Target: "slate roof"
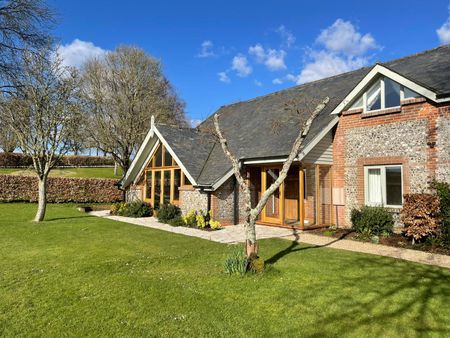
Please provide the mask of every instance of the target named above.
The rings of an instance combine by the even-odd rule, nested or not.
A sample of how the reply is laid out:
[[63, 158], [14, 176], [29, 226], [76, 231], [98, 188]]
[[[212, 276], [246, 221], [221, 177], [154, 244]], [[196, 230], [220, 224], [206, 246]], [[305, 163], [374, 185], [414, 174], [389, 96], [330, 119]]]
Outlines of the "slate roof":
[[[220, 115], [220, 125], [232, 151], [241, 159], [283, 157], [287, 155], [298, 132], [299, 126], [309, 115], [310, 111], [300, 109], [301, 113], [297, 115], [286, 109], [286, 103], [295, 98], [296, 102], [300, 103], [310, 99], [323, 100], [327, 95], [331, 101], [315, 120], [305, 142], [305, 146], [335, 118], [331, 112], [364, 77], [373, 67], [368, 67], [297, 86], [253, 99], [224, 106], [217, 111]], [[213, 124], [212, 115], [195, 129], [183, 129], [159, 125], [158, 129], [199, 185], [212, 186], [232, 168], [219, 145], [211, 134]], [[450, 95], [450, 44], [438, 48], [381, 64], [386, 67], [423, 86], [443, 96]]]
[[168, 143], [174, 152], [178, 157], [189, 173], [196, 179], [199, 177], [202, 170], [214, 145], [215, 141], [211, 136], [196, 129], [192, 128], [183, 128], [160, 124], [156, 124], [157, 129]]

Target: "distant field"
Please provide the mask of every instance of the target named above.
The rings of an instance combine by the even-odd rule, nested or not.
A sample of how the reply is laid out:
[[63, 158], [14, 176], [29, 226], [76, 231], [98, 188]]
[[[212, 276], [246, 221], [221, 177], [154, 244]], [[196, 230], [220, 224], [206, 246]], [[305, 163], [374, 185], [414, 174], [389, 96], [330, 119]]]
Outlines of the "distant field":
[[[66, 177], [89, 178], [115, 178], [119, 179], [121, 176], [121, 170], [119, 170], [119, 176], [114, 176], [114, 168], [60, 168], [51, 170], [50, 176], [59, 177]], [[16, 168], [0, 168], [0, 174], [23, 175], [35, 175], [34, 171], [30, 169]]]

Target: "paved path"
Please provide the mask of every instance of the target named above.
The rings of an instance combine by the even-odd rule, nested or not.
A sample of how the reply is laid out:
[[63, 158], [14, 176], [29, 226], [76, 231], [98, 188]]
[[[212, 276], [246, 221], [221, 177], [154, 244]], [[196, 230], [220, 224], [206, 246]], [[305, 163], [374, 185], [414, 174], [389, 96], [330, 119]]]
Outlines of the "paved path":
[[[393, 247], [351, 240], [332, 238], [289, 229], [258, 225], [256, 230], [258, 239], [271, 238], [280, 238], [318, 246], [377, 255], [406, 260], [419, 263], [443, 267], [450, 268], [450, 256], [435, 254], [414, 250]], [[173, 227], [169, 225], [158, 222], [154, 217], [146, 218], [133, 218], [118, 216], [111, 216], [108, 211], [94, 211], [89, 214], [96, 216], [166, 231], [209, 240], [222, 243], [236, 243], [243, 242], [245, 235], [243, 225], [228, 226], [220, 230], [214, 231], [205, 231], [191, 228], [181, 227]]]
[[[206, 231], [193, 228], [181, 227], [175, 227], [158, 222], [154, 217], [142, 218], [134, 218], [118, 216], [111, 216], [108, 211], [94, 211], [89, 213], [89, 214], [115, 220], [134, 224], [166, 231], [209, 240], [222, 243], [234, 243], [243, 242], [245, 236], [244, 227], [241, 225], [231, 226], [227, 226], [222, 229], [214, 231]], [[256, 231], [257, 233], [257, 239], [274, 238], [278, 238], [290, 236], [293, 234], [292, 230], [288, 229], [272, 227], [257, 225]]]

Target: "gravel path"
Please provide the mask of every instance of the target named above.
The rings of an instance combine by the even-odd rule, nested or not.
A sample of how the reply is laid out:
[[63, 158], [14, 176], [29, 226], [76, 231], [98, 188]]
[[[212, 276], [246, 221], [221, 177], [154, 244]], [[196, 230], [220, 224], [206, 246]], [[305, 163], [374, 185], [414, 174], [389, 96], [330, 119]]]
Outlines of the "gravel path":
[[[395, 258], [419, 263], [444, 267], [450, 269], [450, 256], [429, 253], [415, 250], [399, 248], [376, 244], [355, 241], [353, 240], [339, 239], [317, 235], [295, 230], [266, 226], [258, 225], [256, 230], [258, 239], [273, 238], [280, 238], [318, 246], [377, 255]], [[144, 218], [134, 218], [118, 216], [111, 216], [108, 211], [94, 211], [89, 213], [90, 215], [133, 224], [166, 231], [204, 239], [222, 243], [236, 243], [243, 242], [245, 235], [243, 225], [228, 226], [216, 231], [205, 231], [197, 229], [182, 227], [173, 227], [169, 225], [158, 222], [154, 217]]]

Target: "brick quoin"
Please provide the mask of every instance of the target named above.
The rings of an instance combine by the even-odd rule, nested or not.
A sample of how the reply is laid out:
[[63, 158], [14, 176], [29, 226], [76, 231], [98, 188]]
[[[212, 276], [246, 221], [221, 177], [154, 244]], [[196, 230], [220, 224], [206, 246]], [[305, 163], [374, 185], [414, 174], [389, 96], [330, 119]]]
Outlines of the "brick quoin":
[[[348, 191], [356, 190], [357, 202], [360, 207], [364, 202], [364, 165], [403, 164], [404, 193], [410, 192], [410, 172], [418, 166], [426, 168], [428, 183], [435, 178], [438, 166], [447, 162], [439, 159], [437, 143], [440, 131], [438, 127], [438, 120], [443, 117], [448, 119], [450, 115], [450, 107], [448, 103], [439, 105], [422, 98], [415, 99], [403, 100], [400, 108], [393, 108], [371, 113], [363, 114], [361, 109], [346, 111], [341, 114], [338, 124], [334, 131], [333, 150], [333, 188], [344, 188], [345, 194], [345, 207], [338, 207], [338, 219], [340, 225], [350, 226], [348, 216], [350, 211], [347, 204], [348, 196]], [[368, 154], [356, 159], [357, 180], [350, 182], [346, 182], [346, 172], [355, 166], [349, 164], [346, 160], [352, 154], [347, 154], [346, 143], [352, 131], [356, 131], [360, 128], [386, 126], [397, 123], [399, 131], [406, 123], [413, 121], [426, 121], [426, 142], [419, 147], [426, 152], [426, 163], [412, 164], [406, 155], [398, 153], [393, 156], [386, 156], [372, 157]], [[420, 136], [410, 133], [411, 138], [401, 140], [401, 142], [412, 143], [412, 139]]]

